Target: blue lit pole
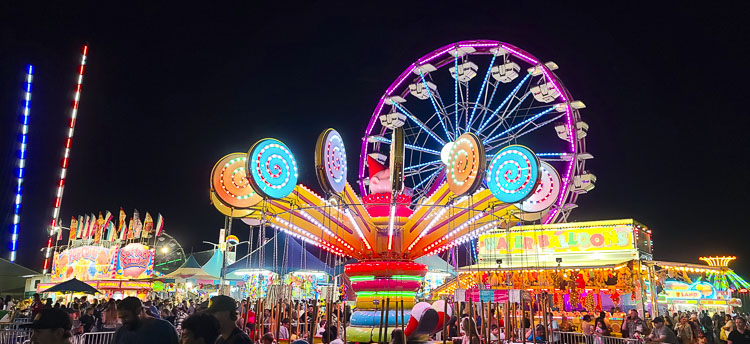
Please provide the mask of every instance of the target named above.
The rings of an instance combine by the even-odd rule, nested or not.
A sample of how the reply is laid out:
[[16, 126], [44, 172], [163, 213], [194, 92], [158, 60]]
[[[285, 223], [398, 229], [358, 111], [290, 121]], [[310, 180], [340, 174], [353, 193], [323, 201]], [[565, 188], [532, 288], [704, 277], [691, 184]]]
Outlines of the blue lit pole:
[[17, 180], [17, 186], [15, 192], [13, 211], [13, 220], [11, 228], [10, 261], [15, 263], [19, 230], [20, 224], [20, 218], [22, 194], [22, 185], [25, 174], [25, 166], [29, 118], [30, 110], [31, 90], [33, 75], [33, 66], [28, 64], [24, 87], [23, 108], [20, 120], [20, 133], [18, 137], [19, 144], [17, 172], [16, 176]]

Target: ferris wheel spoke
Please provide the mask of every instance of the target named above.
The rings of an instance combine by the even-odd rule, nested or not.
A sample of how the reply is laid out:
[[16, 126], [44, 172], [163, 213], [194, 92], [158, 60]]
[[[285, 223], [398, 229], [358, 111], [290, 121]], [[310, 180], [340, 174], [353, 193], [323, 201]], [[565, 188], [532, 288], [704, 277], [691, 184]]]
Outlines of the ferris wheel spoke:
[[420, 68], [419, 73], [420, 77], [427, 93], [431, 103], [435, 111], [438, 115], [438, 118], [443, 129], [447, 137], [451, 137], [443, 120], [442, 114], [444, 114], [438, 106], [435, 100], [435, 97], [428, 84], [421, 69]]
[[404, 171], [408, 171], [431, 165], [433, 165], [437, 163], [441, 163], [442, 161], [438, 159], [438, 160], [431, 161], [415, 165], [409, 166], [404, 169]]
[[[494, 99], [495, 94], [499, 87], [500, 82], [495, 82], [494, 85], [490, 81], [489, 86], [490, 84], [493, 88], [492, 92], [487, 101], [487, 103], [481, 111], [481, 119], [479, 120], [480, 126], [484, 123], [488, 113], [490, 113], [491, 109], [491, 104]], [[482, 127], [477, 130], [477, 133], [481, 132]]]
[[[440, 143], [441, 145], [445, 145], [445, 141], [438, 137], [436, 133], [435, 133], [409, 111], [404, 107], [393, 101], [394, 108], [395, 107], [403, 113], [423, 130], [430, 136]], [[450, 136], [447, 137], [450, 139]]]
[[404, 177], [407, 178], [418, 176], [424, 173], [428, 173], [434, 171], [435, 169], [439, 169], [438, 170], [442, 168], [441, 166], [430, 166], [428, 167], [422, 168], [418, 170], [414, 170], [407, 172], [404, 173]]
[[517, 129], [522, 127], [536, 119], [556, 109], [554, 105], [546, 110], [539, 113], [515, 125], [496, 135], [484, 140], [484, 144], [490, 143]]
[[[458, 78], [454, 78], [454, 106], [455, 118], [454, 137], [457, 139], [459, 130], [459, 119], [458, 102], [459, 86], [459, 82]], [[454, 70], [458, 70], [458, 61], [459, 55], [457, 52], [454, 57]]]
[[426, 178], [419, 182], [418, 184], [413, 187], [413, 189], [417, 189], [421, 186], [427, 182], [432, 180], [440, 173], [442, 169], [439, 168]]
[[523, 132], [516, 133], [509, 136], [503, 140], [497, 142], [492, 145], [490, 145], [485, 149], [488, 151], [508, 144], [508, 143], [518, 139], [519, 138], [536, 130], [556, 121], [565, 115], [564, 114], [560, 114], [550, 119], [535, 125], [529, 129]]
[[[518, 99], [518, 103], [514, 106], [512, 110], [509, 109], [513, 102], [512, 100], [508, 103], [506, 108], [501, 115], [497, 117], [497, 119], [488, 125], [487, 128], [493, 128], [485, 137], [490, 137], [499, 129], [503, 126], [507, 128], [512, 123], [508, 123], [508, 118], [519, 110], [519, 108], [532, 92], [528, 91], [520, 98], [515, 97], [512, 99]], [[526, 110], [528, 114], [528, 111], [532, 108], [530, 107], [526, 108], [521, 109]]]
[[519, 90], [531, 76], [531, 74], [527, 74], [511, 92], [506, 97], [503, 101], [496, 109], [487, 119], [487, 123], [484, 122], [480, 124], [479, 128], [476, 132], [480, 132], [492, 119], [506, 104], [509, 100], [515, 96]]
[[487, 71], [484, 78], [483, 82], [477, 95], [477, 97], [471, 112], [471, 114], [468, 120], [467, 128], [467, 132], [470, 132], [472, 126], [475, 113], [479, 102], [483, 94], [491, 72], [495, 60], [498, 55], [494, 54], [491, 60]]
[[[405, 144], [405, 148], [413, 150], [440, 156], [440, 151], [430, 149], [409, 144]], [[369, 142], [377, 142], [389, 144], [391, 143], [391, 140], [381, 136], [373, 135], [368, 137]]]

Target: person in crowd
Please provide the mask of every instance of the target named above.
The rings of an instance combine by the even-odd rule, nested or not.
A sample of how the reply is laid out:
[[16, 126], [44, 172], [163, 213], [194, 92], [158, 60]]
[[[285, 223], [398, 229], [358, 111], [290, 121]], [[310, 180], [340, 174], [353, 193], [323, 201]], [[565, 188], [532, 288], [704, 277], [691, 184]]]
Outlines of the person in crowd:
[[720, 339], [719, 339], [721, 335], [722, 327], [724, 325], [723, 318], [718, 312], [714, 312], [713, 316], [712, 317], [714, 339], [715, 342], [720, 343]]
[[611, 332], [602, 318], [597, 318], [595, 325], [595, 329], [594, 331], [597, 336], [610, 336]]
[[117, 311], [118, 316], [123, 325], [115, 331], [111, 344], [142, 344], [157, 343], [178, 344], [178, 339], [177, 332], [171, 324], [164, 320], [150, 317], [145, 314], [141, 300], [136, 297], [126, 297], [121, 301]]
[[747, 328], [747, 322], [745, 318], [741, 316], [737, 316], [735, 319], [735, 328], [728, 334], [727, 339], [727, 344], [750, 344], [750, 332]]
[[106, 309], [102, 312], [102, 324], [101, 326], [103, 331], [115, 331], [118, 325], [119, 321], [116, 303], [114, 299], [110, 299], [107, 303]]
[[271, 332], [267, 332], [260, 338], [261, 344], [274, 344], [274, 338], [272, 333]]
[[697, 344], [708, 344], [708, 340], [704, 332], [702, 332], [702, 331], [698, 333]]
[[551, 313], [547, 313], [547, 320], [548, 330], [551, 335], [551, 336], [550, 340], [554, 343], [556, 343], [560, 341], [560, 327], [558, 323], [554, 318], [552, 313], [550, 312]]
[[229, 296], [220, 295], [211, 297], [207, 311], [208, 313], [213, 315], [218, 321], [220, 328], [220, 335], [215, 344], [251, 344], [252, 342], [248, 335], [242, 331], [237, 327], [236, 322], [238, 316], [237, 309], [237, 304], [235, 300]]
[[70, 344], [72, 335], [71, 329], [72, 325], [71, 319], [67, 313], [61, 310], [52, 308], [47, 308], [40, 311], [36, 320], [30, 324], [22, 325], [22, 327], [32, 329], [31, 343], [38, 344]]
[[41, 301], [40, 296], [38, 293], [34, 293], [36, 294], [33, 294], [33, 299], [31, 307], [31, 320], [36, 319], [36, 317], [41, 311], [44, 307]]
[[[674, 332], [672, 330], [665, 326], [663, 317], [655, 317], [652, 322], [654, 327], [650, 334], [645, 338], [652, 342], [670, 344], [679, 344], [678, 339]], [[637, 328], [634, 327], [634, 333], [637, 333]]]
[[720, 338], [721, 342], [725, 344], [728, 340], [728, 335], [734, 330], [735, 326], [735, 324], [731, 316], [731, 315], [726, 314], [728, 315], [725, 315], [724, 323], [725, 323], [723, 327], [722, 328], [722, 332]]
[[479, 344], [481, 340], [475, 323], [473, 319], [468, 317], [462, 318], [462, 327], [463, 331], [462, 344]]
[[559, 326], [561, 332], [571, 332], [572, 330], [572, 324], [567, 317], [568, 316], [562, 315], [561, 318], [561, 322]]
[[6, 295], [6, 297], [4, 303], [4, 309], [8, 311], [14, 310], [15, 308], [15, 303], [10, 295]]
[[149, 300], [144, 303], [144, 310], [146, 313], [148, 315], [155, 318], [160, 318], [159, 312], [158, 311], [151, 300]]
[[589, 336], [593, 334], [594, 332], [594, 327], [591, 323], [591, 316], [587, 314], [583, 316], [581, 326], [581, 330], [584, 335]]
[[335, 326], [328, 326], [326, 330], [322, 333], [322, 342], [325, 344], [344, 344], [342, 340], [338, 337], [338, 328]]
[[646, 328], [645, 322], [639, 317], [637, 310], [631, 309], [627, 317], [623, 322], [621, 328], [623, 338], [635, 338], [631, 334], [635, 332], [637, 328], [641, 328], [640, 329], [641, 334]]
[[391, 333], [391, 335], [390, 344], [406, 344], [404, 332], [400, 329], [394, 329]]
[[544, 325], [540, 324], [538, 325], [537, 325], [533, 332], [533, 338], [531, 334], [526, 338], [526, 341], [531, 342], [541, 343], [546, 342]]
[[96, 323], [96, 319], [94, 316], [94, 309], [93, 307], [89, 307], [81, 317], [80, 320], [81, 325], [83, 329], [83, 333], [87, 333], [91, 332], [94, 327]]
[[194, 314], [185, 319], [182, 324], [181, 337], [180, 344], [214, 344], [219, 336], [219, 330], [220, 326], [218, 320], [210, 314], [204, 312]]
[[277, 339], [289, 339], [290, 337], [290, 331], [289, 333], [290, 325], [290, 320], [287, 318], [285, 318], [281, 320], [281, 326], [279, 329], [279, 338]]
[[179, 304], [174, 308], [173, 309], [173, 313], [175, 317], [175, 326], [177, 330], [177, 331], [181, 331], [181, 324], [188, 316], [187, 308], [183, 304]]
[[677, 337], [681, 344], [694, 344], [695, 338], [693, 334], [693, 329], [687, 317], [683, 315], [679, 320], [679, 323], [675, 326], [675, 330]]

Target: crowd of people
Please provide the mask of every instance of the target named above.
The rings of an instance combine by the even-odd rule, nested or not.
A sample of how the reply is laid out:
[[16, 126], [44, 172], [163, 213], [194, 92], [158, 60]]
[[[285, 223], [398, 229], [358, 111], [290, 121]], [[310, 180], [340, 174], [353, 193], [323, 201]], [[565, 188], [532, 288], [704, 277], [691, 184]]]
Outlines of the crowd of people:
[[[228, 296], [215, 296], [208, 300], [185, 300], [178, 302], [156, 298], [143, 302], [138, 297], [127, 297], [121, 300], [107, 300], [75, 298], [70, 303], [54, 302], [50, 299], [43, 300], [36, 293], [26, 308], [16, 309], [21, 316], [25, 314], [34, 322], [22, 326], [32, 330], [31, 343], [69, 343], [73, 335], [96, 332], [113, 332], [111, 344], [181, 343], [186, 344], [242, 344], [258, 342], [272, 344], [276, 342], [276, 335], [280, 339], [288, 339], [295, 344], [306, 344], [304, 337], [308, 332], [322, 336], [324, 343], [343, 344], [339, 336], [339, 326], [326, 326], [325, 320], [308, 318], [304, 322], [310, 324], [309, 331], [293, 326], [288, 318], [281, 320], [275, 336], [271, 329], [271, 312], [265, 309], [257, 318], [259, 325], [255, 326], [256, 317], [252, 305], [248, 305], [245, 300], [239, 302]], [[311, 313], [302, 311], [299, 320], [295, 315], [295, 324], [301, 324], [302, 320]], [[312, 324], [320, 324], [319, 329]]]

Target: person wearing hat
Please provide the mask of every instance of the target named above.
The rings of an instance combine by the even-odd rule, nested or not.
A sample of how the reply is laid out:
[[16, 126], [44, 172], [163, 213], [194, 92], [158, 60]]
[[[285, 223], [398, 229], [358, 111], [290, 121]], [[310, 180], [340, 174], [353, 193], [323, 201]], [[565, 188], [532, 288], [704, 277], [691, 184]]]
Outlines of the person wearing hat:
[[649, 341], [654, 342], [672, 344], [678, 344], [678, 339], [674, 332], [664, 324], [664, 317], [659, 316], [654, 318], [652, 322], [654, 327], [651, 333], [646, 337]]
[[178, 344], [178, 337], [175, 328], [166, 320], [154, 318], [146, 315], [141, 300], [136, 297], [126, 297], [120, 303], [117, 310], [119, 318], [123, 325], [115, 331], [111, 344], [138, 344], [159, 343]]
[[236, 301], [231, 297], [222, 295], [218, 295], [211, 298], [208, 305], [207, 312], [213, 315], [218, 320], [220, 328], [220, 335], [215, 344], [251, 344], [253, 343], [247, 335], [237, 327], [236, 322], [238, 318], [237, 307]]
[[72, 322], [68, 313], [59, 309], [50, 308], [39, 311], [39, 318], [30, 324], [22, 325], [22, 328], [28, 328], [32, 329], [31, 343], [38, 344], [70, 344]]

